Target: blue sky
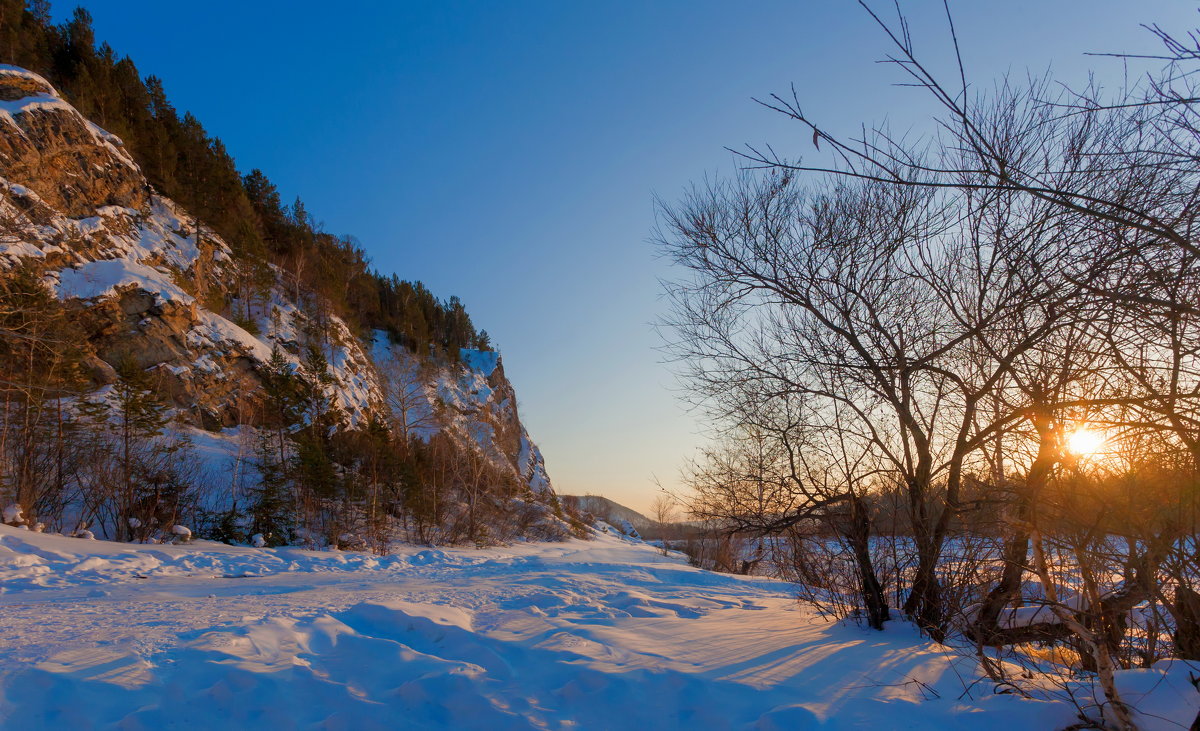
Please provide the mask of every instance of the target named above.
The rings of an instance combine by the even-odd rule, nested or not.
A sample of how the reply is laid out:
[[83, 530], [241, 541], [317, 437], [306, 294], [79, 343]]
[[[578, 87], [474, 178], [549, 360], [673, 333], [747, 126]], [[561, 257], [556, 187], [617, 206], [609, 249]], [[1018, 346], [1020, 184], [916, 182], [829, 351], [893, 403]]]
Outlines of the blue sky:
[[[859, 6], [846, 0], [725, 2], [393, 2], [361, 3], [90, 0], [97, 36], [135, 59], [142, 73], [159, 75], [179, 110], [190, 110], [225, 143], [243, 170], [261, 167], [289, 199], [298, 195], [329, 231], [357, 236], [379, 269], [426, 282], [442, 298], [456, 293], [499, 346], [523, 414], [560, 493], [596, 493], [644, 510], [655, 496], [654, 477], [673, 487], [683, 460], [702, 442], [702, 425], [679, 405], [676, 380], [663, 360], [652, 324], [662, 313], [659, 279], [671, 274], [648, 241], [654, 222], [653, 195], [673, 199], [691, 180], [736, 169], [726, 146], [770, 142], [785, 150], [804, 150], [803, 132], [750, 100], [794, 85], [806, 106], [829, 130], [851, 132], [861, 123], [888, 120], [894, 129], [926, 131], [929, 107], [918, 92], [893, 86], [898, 70], [876, 62], [890, 49]], [[1120, 79], [1121, 63], [1082, 55], [1089, 51], [1152, 50], [1154, 41], [1137, 24], [1157, 21], [1169, 28], [1196, 27], [1196, 5], [1183, 2], [1010, 0], [952, 2], [964, 57], [975, 84], [988, 84], [999, 74], [1053, 71], [1063, 80], [1079, 82], [1090, 67], [1108, 79]], [[909, 2], [916, 41], [936, 61], [947, 60], [941, 2]], [[65, 19], [73, 5], [59, 4], [54, 17]]]

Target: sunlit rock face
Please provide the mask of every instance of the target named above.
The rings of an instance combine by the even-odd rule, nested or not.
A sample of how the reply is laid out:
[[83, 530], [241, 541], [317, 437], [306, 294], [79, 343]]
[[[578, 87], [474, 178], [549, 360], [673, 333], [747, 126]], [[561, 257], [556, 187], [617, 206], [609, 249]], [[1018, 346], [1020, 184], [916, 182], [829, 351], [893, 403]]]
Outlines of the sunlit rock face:
[[149, 187], [121, 141], [88, 121], [60, 97], [51, 85], [37, 75], [12, 67], [0, 66], [0, 122], [5, 128], [0, 137], [0, 166], [9, 182], [22, 185], [51, 209], [71, 218], [88, 217], [104, 206], [119, 206], [146, 211], [150, 198]]

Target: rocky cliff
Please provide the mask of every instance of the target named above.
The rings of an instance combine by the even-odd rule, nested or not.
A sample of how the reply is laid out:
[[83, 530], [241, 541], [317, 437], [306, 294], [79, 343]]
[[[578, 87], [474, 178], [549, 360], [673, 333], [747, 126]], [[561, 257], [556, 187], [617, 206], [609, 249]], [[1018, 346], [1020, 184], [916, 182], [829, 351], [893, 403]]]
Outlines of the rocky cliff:
[[[539, 501], [554, 501], [542, 458], [520, 421], [514, 392], [496, 352], [464, 349], [458, 357], [434, 361], [389, 343], [385, 334], [357, 335], [318, 298], [299, 290], [284, 271], [261, 262], [239, 261], [225, 242], [179, 206], [153, 190], [120, 139], [83, 118], [43, 77], [15, 67], [0, 65], [0, 273], [35, 264], [47, 287], [69, 306], [86, 333], [86, 363], [92, 390], [114, 382], [119, 365], [131, 363], [152, 376], [158, 392], [174, 406], [179, 422], [214, 438], [200, 441], [216, 450], [233, 428], [255, 426], [264, 406], [263, 369], [276, 353], [299, 375], [305, 353], [319, 352], [329, 369], [322, 385], [335, 407], [339, 428], [355, 429], [377, 415], [392, 420], [408, 435], [426, 440], [441, 432], [511, 475]], [[267, 272], [270, 281], [249, 296], [232, 285], [251, 265]]]

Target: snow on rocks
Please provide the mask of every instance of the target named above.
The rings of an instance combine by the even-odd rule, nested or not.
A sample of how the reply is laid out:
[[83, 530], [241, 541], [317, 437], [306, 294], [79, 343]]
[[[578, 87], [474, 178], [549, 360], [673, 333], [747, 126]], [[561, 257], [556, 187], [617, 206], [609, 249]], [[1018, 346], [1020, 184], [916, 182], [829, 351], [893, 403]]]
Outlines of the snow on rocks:
[[391, 344], [385, 331], [373, 333], [371, 356], [381, 379], [390, 381], [389, 389], [401, 388], [402, 398], [388, 398], [395, 417], [411, 425], [412, 436], [427, 440], [440, 431], [446, 431], [483, 455], [499, 468], [513, 471], [535, 496], [542, 498], [552, 496], [553, 492], [542, 454], [519, 419], [511, 386], [498, 371], [502, 368], [499, 352], [464, 348], [459, 350], [460, 368], [441, 368], [432, 373], [423, 372], [419, 361], [406, 349]]
[[132, 159], [123, 148], [123, 142], [116, 136], [83, 119], [71, 105], [67, 103], [49, 82], [38, 74], [16, 66], [0, 64], [0, 79], [7, 81], [13, 89], [23, 81], [28, 95], [18, 98], [0, 100], [0, 119], [21, 131], [21, 127], [16, 120], [16, 116], [39, 110], [59, 110], [76, 116], [87, 125], [88, 130], [97, 143], [108, 148], [122, 160], [133, 167]]
[[637, 540], [641, 540], [641, 536], [631, 522], [627, 519], [622, 518], [618, 521], [620, 531], [627, 537]]
[[136, 288], [152, 293], [162, 302], [177, 302], [190, 305], [195, 299], [175, 283], [169, 272], [127, 258], [90, 261], [73, 268], [64, 269], [58, 273], [57, 294], [62, 299], [95, 299], [109, 296], [123, 289]]
[[[17, 136], [35, 135], [20, 145], [26, 153], [70, 161], [55, 179], [32, 157], [29, 165], [15, 166], [13, 175], [38, 170], [45, 174], [13, 181], [0, 178], [0, 213], [20, 235], [13, 241], [0, 242], [0, 269], [30, 257], [43, 261], [46, 285], [62, 300], [80, 300], [102, 310], [116, 299], [128, 315], [130, 306], [142, 307], [138, 330], [152, 329], [159, 342], [184, 344], [163, 355], [166, 371], [186, 385], [183, 391], [204, 392], [203, 382], [228, 381], [245, 370], [241, 357], [265, 364], [278, 342], [293, 366], [307, 343], [308, 317], [283, 289], [284, 273], [279, 272], [267, 307], [251, 314], [252, 324], [205, 309], [207, 298], [196, 294], [224, 292], [238, 267], [227, 244], [211, 230], [198, 235], [196, 219], [168, 199], [153, 193], [118, 138], [88, 122], [41, 77], [16, 67], [0, 66], [0, 153]], [[342, 320], [330, 318], [328, 342], [321, 343], [334, 381], [327, 389], [334, 403], [345, 412], [351, 426], [362, 423], [381, 401], [364, 348]], [[236, 384], [218, 388], [216, 408], [230, 408]], [[38, 110], [55, 113], [53, 118], [29, 114]], [[244, 301], [236, 311], [241, 317], [250, 309]], [[30, 204], [36, 204], [38, 216], [29, 217]], [[71, 157], [51, 153], [69, 148]], [[121, 205], [94, 205], [104, 199]]]
[[499, 353], [496, 351], [460, 348], [460, 359], [468, 370], [478, 373], [485, 379], [490, 377], [499, 365]]
[[13, 525], [24, 522], [23, 510], [22, 506], [18, 504], [11, 504], [3, 509], [3, 523]]

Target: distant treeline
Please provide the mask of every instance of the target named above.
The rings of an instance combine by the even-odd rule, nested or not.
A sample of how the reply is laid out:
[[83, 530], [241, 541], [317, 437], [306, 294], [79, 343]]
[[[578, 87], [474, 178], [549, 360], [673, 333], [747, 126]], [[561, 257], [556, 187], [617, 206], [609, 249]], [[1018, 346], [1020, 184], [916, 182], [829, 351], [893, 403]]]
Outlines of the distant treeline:
[[264, 264], [271, 263], [288, 273], [296, 290], [326, 300], [337, 314], [362, 333], [375, 329], [387, 331], [394, 340], [424, 354], [432, 347], [454, 359], [459, 347], [490, 348], [487, 332], [477, 331], [457, 297], [441, 302], [420, 282], [409, 282], [373, 271], [365, 252], [350, 238], [324, 232], [299, 198], [285, 205], [275, 185], [259, 169], [242, 176], [222, 142], [209, 134], [191, 113], [180, 114], [168, 99], [161, 80], [151, 75], [143, 79], [129, 56], [120, 57], [107, 43], [96, 44], [90, 14], [80, 7], [62, 26], [51, 23], [49, 0], [0, 0], [0, 61], [27, 68], [46, 77], [84, 116], [121, 137], [154, 188], [184, 206], [197, 220], [199, 227], [217, 232], [231, 247], [244, 266], [233, 291], [246, 298], [262, 292], [273, 280]]

